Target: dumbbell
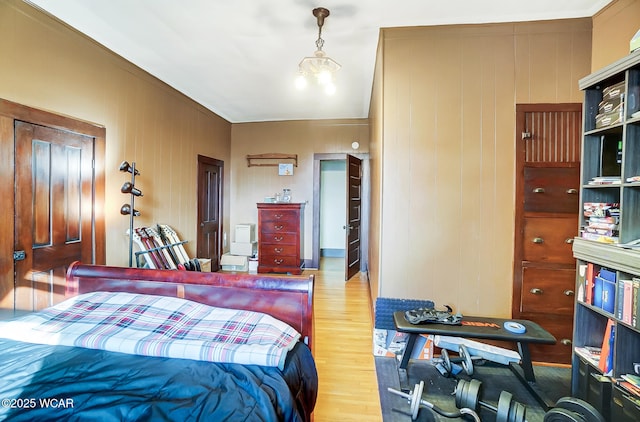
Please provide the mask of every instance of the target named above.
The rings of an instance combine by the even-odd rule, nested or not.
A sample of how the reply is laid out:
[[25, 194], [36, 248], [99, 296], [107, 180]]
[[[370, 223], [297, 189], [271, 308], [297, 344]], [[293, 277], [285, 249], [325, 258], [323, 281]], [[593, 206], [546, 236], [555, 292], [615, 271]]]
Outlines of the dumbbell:
[[512, 394], [506, 391], [501, 392], [497, 406], [480, 400], [482, 384], [479, 380], [473, 379], [469, 381], [462, 379], [457, 382], [455, 393], [455, 399], [456, 407], [473, 409], [477, 414], [482, 407], [496, 413], [496, 422], [526, 422], [526, 407], [522, 404], [514, 400]]
[[604, 417], [599, 413], [597, 409], [588, 403], [580, 399], [571, 397], [563, 397], [558, 400], [553, 408], [550, 409], [545, 413], [543, 421], [546, 422], [605, 422]]
[[448, 418], [459, 418], [468, 414], [476, 422], [481, 422], [478, 413], [472, 409], [466, 408], [462, 408], [455, 412], [447, 412], [431, 403], [422, 399], [422, 395], [424, 388], [424, 381], [420, 381], [420, 383], [415, 385], [414, 390], [409, 393], [405, 393], [388, 387], [388, 391], [407, 399], [410, 406], [410, 411], [408, 412], [402, 411], [394, 408], [392, 410], [411, 416], [412, 420], [416, 420], [421, 406], [429, 408], [441, 415]]
[[466, 374], [472, 376], [474, 372], [474, 361], [484, 361], [482, 357], [473, 356], [469, 353], [468, 349], [464, 344], [460, 344], [458, 352], [459, 356], [458, 358], [450, 358], [447, 349], [441, 349], [441, 365], [436, 365], [436, 367], [443, 376], [448, 377], [453, 373], [453, 363], [459, 363]]

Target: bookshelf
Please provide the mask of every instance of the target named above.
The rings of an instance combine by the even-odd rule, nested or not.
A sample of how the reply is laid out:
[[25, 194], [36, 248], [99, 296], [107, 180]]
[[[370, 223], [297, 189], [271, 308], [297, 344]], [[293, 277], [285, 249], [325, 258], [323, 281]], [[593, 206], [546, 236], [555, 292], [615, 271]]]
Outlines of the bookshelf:
[[633, 243], [640, 238], [640, 50], [580, 80], [579, 84], [584, 93], [580, 202], [581, 206], [580, 235], [574, 239], [572, 247], [577, 266], [572, 365], [572, 395], [589, 401], [610, 421], [629, 421], [640, 420], [640, 395], [625, 387], [623, 376], [634, 374], [640, 359], [640, 245]]

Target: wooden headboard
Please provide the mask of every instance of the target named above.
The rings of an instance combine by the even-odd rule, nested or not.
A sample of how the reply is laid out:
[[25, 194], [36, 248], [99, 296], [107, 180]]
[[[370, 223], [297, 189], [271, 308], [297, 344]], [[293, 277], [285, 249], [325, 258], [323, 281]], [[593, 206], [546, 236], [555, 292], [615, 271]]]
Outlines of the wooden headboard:
[[256, 311], [268, 314], [290, 325], [301, 333], [303, 339], [313, 351], [313, 292], [314, 276], [262, 275], [254, 275], [242, 273], [220, 273], [146, 269], [97, 265], [87, 265], [75, 262], [68, 268], [66, 276], [66, 297], [96, 291], [126, 292], [178, 297], [213, 306]]

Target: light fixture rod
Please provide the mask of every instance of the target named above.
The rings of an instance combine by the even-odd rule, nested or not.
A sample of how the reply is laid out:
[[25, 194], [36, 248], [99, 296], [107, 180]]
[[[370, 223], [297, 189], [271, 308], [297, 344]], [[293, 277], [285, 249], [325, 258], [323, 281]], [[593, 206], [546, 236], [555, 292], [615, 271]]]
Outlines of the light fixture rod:
[[325, 8], [320, 7], [313, 9], [312, 13], [316, 17], [317, 21], [318, 29], [318, 38], [316, 41], [316, 47], [321, 51], [324, 44], [324, 40], [321, 37], [322, 32], [322, 28], [324, 24], [324, 19], [330, 15], [330, 11]]

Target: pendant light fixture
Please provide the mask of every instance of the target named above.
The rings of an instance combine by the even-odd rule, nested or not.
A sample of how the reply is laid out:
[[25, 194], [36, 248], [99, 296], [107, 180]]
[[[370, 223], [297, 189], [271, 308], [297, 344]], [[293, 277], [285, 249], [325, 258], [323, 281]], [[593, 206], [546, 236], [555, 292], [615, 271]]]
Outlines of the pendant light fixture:
[[336, 90], [334, 82], [334, 75], [342, 66], [331, 58], [327, 56], [323, 50], [324, 41], [322, 38], [322, 28], [324, 24], [324, 20], [330, 15], [330, 10], [320, 7], [311, 11], [317, 20], [318, 30], [318, 38], [316, 41], [316, 50], [313, 56], [303, 58], [299, 65], [299, 74], [296, 80], [296, 87], [303, 90], [308, 84], [312, 82], [316, 83], [322, 87], [327, 95], [333, 95]]

